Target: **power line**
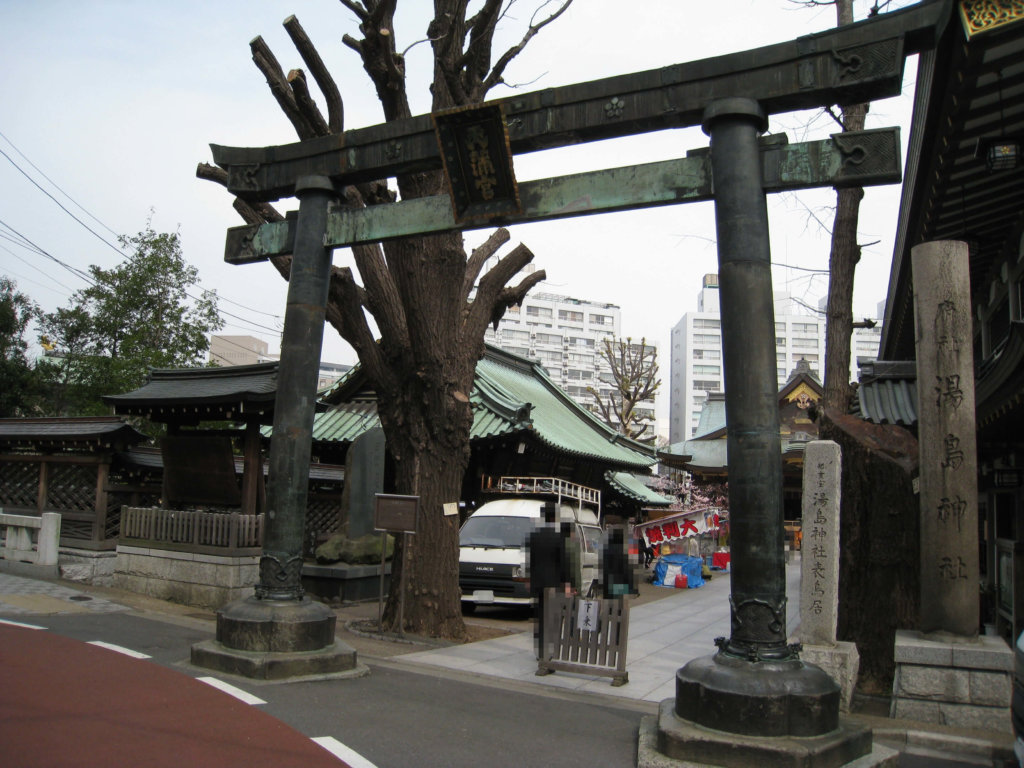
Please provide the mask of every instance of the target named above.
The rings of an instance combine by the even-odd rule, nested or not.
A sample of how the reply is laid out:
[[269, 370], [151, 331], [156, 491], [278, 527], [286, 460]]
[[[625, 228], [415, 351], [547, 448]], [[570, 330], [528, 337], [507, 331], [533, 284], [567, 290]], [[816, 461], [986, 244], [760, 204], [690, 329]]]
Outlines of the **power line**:
[[7, 153], [0, 149], [0, 155], [2, 155], [31, 183], [44, 194], [73, 219], [98, 239], [123, 257], [126, 255], [119, 247], [114, 245], [108, 241], [70, 211], [52, 195], [27, 174]]
[[[0, 150], [1, 154], [30, 182], [54, 202], [60, 208], [84, 228], [116, 252], [123, 258], [127, 255], [120, 247], [113, 244], [101, 236], [70, 211], [38, 183], [5, 152]], [[108, 231], [117, 236], [116, 232], [87, 210], [35, 165], [10, 139], [0, 132], [0, 138], [4, 139], [27, 163], [73, 204]], [[263, 311], [219, 295], [218, 298], [252, 312], [280, 320], [280, 315]], [[252, 322], [228, 313], [224, 312], [228, 316], [248, 322]], [[277, 329], [269, 329], [254, 322], [253, 324], [277, 333]], [[40, 254], [47, 255], [42, 249], [37, 249]], [[198, 301], [196, 297], [189, 295], [192, 299]]]
[[95, 286], [95, 282], [90, 275], [68, 264], [49, 253], [1, 219], [0, 220], [0, 226], [4, 227], [21, 239], [24, 242], [12, 241], [24, 247], [23, 242], [28, 244], [37, 253], [55, 262], [80, 278], [85, 280]]
[[3, 138], [19, 156], [23, 158], [29, 165], [78, 208], [85, 213], [97, 223], [116, 237], [120, 235], [108, 226], [80, 204], [51, 179], [32, 162], [7, 136], [0, 132], [0, 138]]

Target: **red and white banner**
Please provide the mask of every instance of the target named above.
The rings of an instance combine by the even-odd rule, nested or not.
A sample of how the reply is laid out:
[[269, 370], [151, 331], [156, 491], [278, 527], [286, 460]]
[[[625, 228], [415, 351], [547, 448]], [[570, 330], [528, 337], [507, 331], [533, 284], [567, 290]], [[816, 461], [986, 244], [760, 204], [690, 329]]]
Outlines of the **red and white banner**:
[[667, 541], [680, 540], [707, 533], [713, 533], [718, 531], [720, 523], [719, 510], [712, 508], [702, 510], [690, 511], [664, 517], [657, 520], [635, 526], [633, 536], [642, 535], [650, 546]]

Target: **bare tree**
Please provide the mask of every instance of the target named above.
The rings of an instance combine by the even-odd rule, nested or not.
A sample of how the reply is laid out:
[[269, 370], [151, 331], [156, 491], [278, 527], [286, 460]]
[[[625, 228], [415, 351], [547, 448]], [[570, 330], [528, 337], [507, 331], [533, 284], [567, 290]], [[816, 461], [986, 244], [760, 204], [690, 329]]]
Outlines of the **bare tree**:
[[607, 425], [628, 437], [641, 440], [653, 439], [653, 416], [638, 409], [639, 404], [653, 398], [661, 382], [658, 377], [657, 348], [647, 344], [644, 337], [637, 345], [629, 337], [614, 342], [605, 338], [600, 355], [611, 368], [610, 380], [606, 381], [612, 388], [605, 393], [593, 387], [587, 388], [596, 401], [597, 410]]
[[[853, 293], [855, 270], [861, 256], [861, 247], [857, 241], [857, 235], [860, 203], [864, 195], [863, 187], [845, 187], [837, 190], [836, 210], [833, 224], [829, 265], [830, 272], [826, 324], [826, 348], [823, 406], [843, 413], [848, 409], [852, 393], [850, 382], [851, 339], [853, 330]], [[869, 104], [861, 103], [843, 106], [838, 120], [844, 132], [864, 130]], [[852, 0], [835, 0], [838, 26], [854, 23]]]
[[[405, 583], [404, 630], [459, 640], [465, 636], [458, 584], [458, 516], [444, 516], [443, 503], [458, 501], [469, 454], [469, 436], [473, 418], [470, 403], [476, 364], [484, 352], [484, 331], [547, 275], [539, 269], [512, 286], [508, 284], [534, 256], [523, 244], [514, 248], [484, 272], [484, 264], [510, 239], [507, 230], [499, 229], [468, 256], [458, 233], [406, 238], [381, 245], [357, 246], [352, 249], [360, 283], [349, 268], [332, 269], [326, 319], [354, 349], [377, 398], [378, 411], [395, 468], [397, 492], [419, 496], [423, 513], [417, 535], [396, 552], [384, 624], [397, 629], [400, 584]], [[573, 0], [540, 3], [519, 42], [493, 59], [495, 26], [517, 0], [484, 0], [472, 16], [465, 0], [434, 0], [434, 17], [425, 33], [433, 49], [432, 111], [478, 103], [502, 80], [506, 68], [536, 34], [563, 13]], [[295, 68], [286, 75], [262, 37], [251, 41], [252, 56], [279, 105], [301, 140], [344, 130], [342, 97], [314, 46], [295, 16], [283, 23], [327, 105], [325, 118], [311, 95], [305, 72]], [[344, 35], [343, 43], [357, 54], [375, 89], [387, 122], [411, 116], [404, 55], [399, 52], [393, 32], [397, 0], [340, 0], [358, 18], [360, 38]], [[446, 192], [441, 172], [407, 173], [397, 178], [397, 190], [405, 200]], [[397, 199], [385, 180], [346, 187], [344, 204], [355, 207], [385, 204]], [[249, 224], [282, 219], [270, 205], [252, 206], [236, 198], [234, 206]], [[201, 163], [196, 175], [224, 184], [225, 176], [220, 170]], [[274, 259], [277, 270], [287, 279], [290, 257]], [[376, 324], [380, 338], [375, 338], [366, 317], [367, 311]]]

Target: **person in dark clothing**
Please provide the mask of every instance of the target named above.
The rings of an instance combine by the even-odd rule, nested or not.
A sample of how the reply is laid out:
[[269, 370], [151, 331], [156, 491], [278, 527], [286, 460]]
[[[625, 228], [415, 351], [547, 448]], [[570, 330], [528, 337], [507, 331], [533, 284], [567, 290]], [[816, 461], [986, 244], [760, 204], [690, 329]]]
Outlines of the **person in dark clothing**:
[[605, 599], [638, 593], [635, 582], [635, 576], [626, 546], [624, 531], [621, 527], [613, 527], [608, 529], [602, 553], [601, 567], [602, 577], [602, 594]]
[[557, 508], [555, 504], [543, 505], [544, 523], [530, 534], [528, 541], [528, 565], [531, 593], [535, 607], [535, 635], [538, 658], [543, 658], [545, 591], [550, 587], [571, 595], [573, 582], [571, 558], [568, 545], [569, 530], [567, 525], [563, 524], [556, 526]]
[[638, 539], [640, 554], [644, 569], [649, 568], [654, 556], [654, 549], [641, 534]]

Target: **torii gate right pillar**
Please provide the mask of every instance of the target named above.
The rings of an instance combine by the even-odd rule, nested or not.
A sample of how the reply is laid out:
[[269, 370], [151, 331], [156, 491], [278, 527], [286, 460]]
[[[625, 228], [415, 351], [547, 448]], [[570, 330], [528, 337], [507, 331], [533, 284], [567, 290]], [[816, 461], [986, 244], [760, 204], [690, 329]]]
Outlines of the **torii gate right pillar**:
[[732, 561], [730, 638], [717, 638], [718, 653], [691, 661], [676, 672], [676, 697], [662, 703], [658, 724], [658, 752], [676, 760], [716, 766], [802, 765], [811, 752], [815, 766], [840, 766], [872, 752], [871, 730], [839, 722], [840, 688], [821, 668], [800, 661], [797, 646], [787, 645], [781, 461], [779, 447], [774, 320], [767, 208], [761, 174], [758, 137], [767, 127], [767, 117], [755, 100], [729, 97], [711, 103], [704, 113], [704, 130], [710, 135], [719, 265], [728, 440], [729, 486]]

